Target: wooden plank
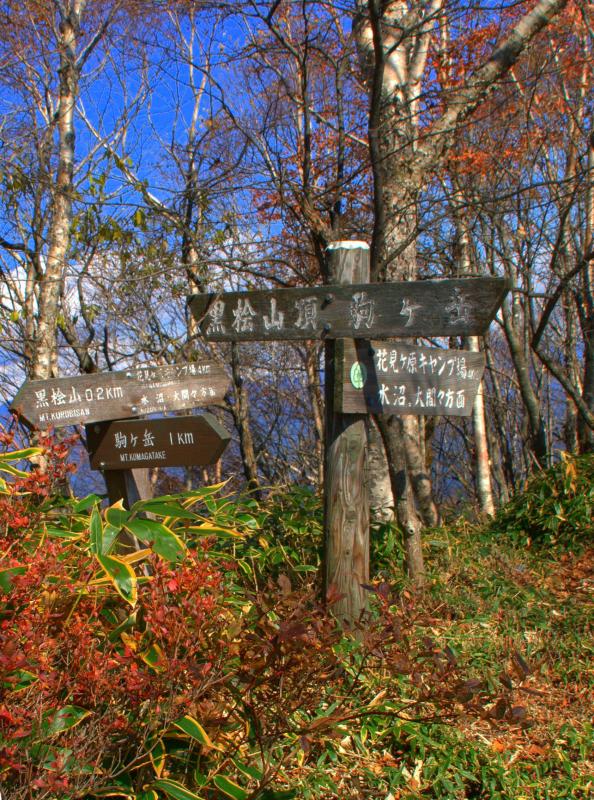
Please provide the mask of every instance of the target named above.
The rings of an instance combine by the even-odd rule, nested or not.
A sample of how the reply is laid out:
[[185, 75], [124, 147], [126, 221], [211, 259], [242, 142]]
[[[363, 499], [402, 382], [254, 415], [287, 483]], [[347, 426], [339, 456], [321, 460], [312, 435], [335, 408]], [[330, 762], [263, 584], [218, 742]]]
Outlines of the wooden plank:
[[189, 297], [190, 308], [205, 338], [212, 341], [327, 339], [364, 337], [371, 338], [478, 335], [485, 332], [501, 304], [508, 290], [508, 281], [500, 278], [478, 277], [468, 278], [372, 284], [366, 283], [344, 286], [337, 285], [200, 295]]
[[148, 420], [122, 420], [86, 425], [87, 443], [92, 469], [111, 470], [130, 469], [134, 467], [199, 466], [215, 463], [219, 459], [231, 439], [230, 435], [218, 422], [210, 413], [196, 416], [173, 417]]
[[97, 421], [201, 407], [220, 402], [228, 389], [230, 381], [223, 367], [208, 361], [164, 366], [141, 366], [125, 371], [92, 374], [38, 381], [25, 381], [10, 407], [33, 427], [47, 428], [89, 423]]
[[[325, 595], [333, 591], [339, 596], [332, 606], [332, 611], [342, 623], [352, 627], [361, 622], [367, 603], [366, 592], [362, 585], [369, 583], [369, 493], [366, 478], [367, 442], [367, 421], [365, 416], [337, 414], [333, 400], [335, 348], [339, 343], [329, 339], [325, 345], [325, 391], [326, 405], [324, 495], [324, 581]], [[369, 279], [369, 249], [366, 244], [357, 242], [339, 242], [328, 249], [329, 269], [337, 281], [347, 284]]]
[[469, 351], [413, 346], [400, 342], [364, 341], [342, 340], [337, 344], [335, 398], [336, 408], [344, 413], [355, 413], [469, 416], [482, 378], [485, 364], [484, 354]]

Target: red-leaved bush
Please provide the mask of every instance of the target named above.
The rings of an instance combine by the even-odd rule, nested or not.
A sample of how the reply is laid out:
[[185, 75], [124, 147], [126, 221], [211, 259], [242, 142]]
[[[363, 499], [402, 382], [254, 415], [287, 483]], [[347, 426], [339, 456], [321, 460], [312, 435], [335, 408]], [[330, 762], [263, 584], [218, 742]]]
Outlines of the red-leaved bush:
[[[367, 586], [374, 609], [355, 639], [345, 635], [308, 586], [294, 587], [287, 575], [267, 576], [257, 563], [254, 548], [231, 527], [233, 502], [211, 502], [213, 487], [136, 504], [129, 512], [119, 504], [100, 510], [94, 497], [79, 502], [48, 491], [62, 482], [68, 470], [62, 446], [48, 443], [44, 455], [45, 476], [36, 468], [29, 475], [18, 473], [2, 490], [0, 552], [0, 791], [11, 800], [68, 800], [116, 796], [137, 800], [223, 798], [246, 800], [287, 800], [298, 797], [302, 770], [316, 770], [319, 757], [358, 725], [394, 747], [400, 740], [396, 720], [449, 719], [470, 712], [489, 717], [491, 706], [502, 719], [511, 707], [506, 697], [494, 699], [480, 680], [464, 680], [453, 652], [417, 635], [414, 596], [400, 597], [386, 584]], [[226, 547], [213, 538], [213, 531], [235, 544]], [[215, 518], [206, 519], [204, 505]], [[254, 530], [254, 517], [245, 531]]]

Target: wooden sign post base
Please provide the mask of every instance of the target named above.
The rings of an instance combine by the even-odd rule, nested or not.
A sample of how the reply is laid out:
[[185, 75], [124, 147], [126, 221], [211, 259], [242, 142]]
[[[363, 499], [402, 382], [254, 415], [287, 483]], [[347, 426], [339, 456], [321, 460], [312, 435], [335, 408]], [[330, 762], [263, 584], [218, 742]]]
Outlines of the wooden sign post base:
[[106, 485], [108, 497], [110, 504], [123, 500], [124, 507], [128, 509], [136, 502], [140, 500], [147, 500], [153, 498], [153, 488], [150, 479], [150, 471], [146, 469], [123, 469], [121, 470], [106, 470], [102, 472]]

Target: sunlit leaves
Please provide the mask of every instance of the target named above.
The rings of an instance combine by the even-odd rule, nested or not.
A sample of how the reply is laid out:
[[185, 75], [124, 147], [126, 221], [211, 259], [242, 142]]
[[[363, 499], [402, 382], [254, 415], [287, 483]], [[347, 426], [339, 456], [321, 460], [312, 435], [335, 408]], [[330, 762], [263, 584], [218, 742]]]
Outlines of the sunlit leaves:
[[104, 555], [96, 555], [97, 560], [102, 567], [120, 596], [128, 603], [133, 606], [136, 604], [138, 595], [137, 577], [133, 569], [124, 561], [114, 556]]
[[42, 738], [50, 738], [58, 735], [73, 728], [79, 724], [90, 715], [91, 711], [71, 705], [67, 705], [55, 711], [46, 712], [39, 727], [39, 733]]
[[180, 730], [203, 746], [213, 750], [215, 746], [201, 724], [195, 719], [189, 715], [185, 715], [174, 722], [172, 725]]
[[168, 779], [161, 779], [154, 782], [153, 786], [162, 791], [165, 795], [173, 800], [204, 800], [203, 798], [188, 789], [180, 783], [176, 781]]

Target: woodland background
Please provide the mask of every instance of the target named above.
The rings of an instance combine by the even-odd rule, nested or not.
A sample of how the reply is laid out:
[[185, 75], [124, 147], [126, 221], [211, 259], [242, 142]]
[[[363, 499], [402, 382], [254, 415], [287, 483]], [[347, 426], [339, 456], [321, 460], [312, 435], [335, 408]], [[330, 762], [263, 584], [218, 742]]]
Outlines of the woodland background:
[[[0, 360], [3, 421], [0, 436], [0, 793], [11, 800], [389, 800], [547, 800], [592, 798], [594, 575], [593, 525], [594, 485], [594, 8], [585, 0], [392, 0], [191, 2], [187, 0], [0, 0]], [[340, 627], [332, 584], [320, 603], [324, 416], [322, 355], [317, 343], [208, 345], [198, 337], [186, 296], [212, 290], [318, 285], [329, 280], [328, 244], [346, 240], [367, 241], [373, 281], [488, 275], [508, 277], [512, 289], [486, 337], [429, 343], [485, 351], [485, 386], [469, 419], [385, 417], [370, 420], [369, 482], [374, 504], [367, 606], [349, 631]], [[105, 505], [101, 479], [86, 472], [80, 431], [36, 432], [33, 442], [6, 409], [24, 379], [124, 369], [137, 362], [163, 364], [213, 359], [228, 368], [233, 387], [215, 413], [235, 437], [222, 462], [212, 468], [153, 472], [154, 499]]]
[[[375, 507], [386, 517], [395, 506], [400, 523], [417, 534], [421, 525], [436, 524], [442, 504], [472, 505], [488, 513], [510, 497], [535, 467], [552, 464], [561, 452], [591, 452], [594, 442], [594, 296], [593, 292], [594, 150], [592, 77], [593, 11], [587, 1], [493, 2], [256, 2], [222, 3], [143, 0], [28, 0], [0, 3], [0, 359], [2, 400], [9, 402], [23, 379], [127, 368], [133, 362], [168, 363], [207, 357], [229, 366], [233, 387], [217, 415], [234, 430], [235, 442], [219, 474], [153, 475], [161, 489], [234, 474], [253, 489], [297, 482], [318, 487], [322, 480], [323, 403], [320, 347], [314, 344], [207, 346], [198, 337], [186, 304], [188, 294], [211, 290], [319, 284], [328, 278], [325, 248], [335, 240], [362, 239], [371, 243], [372, 280], [416, 279], [483, 274], [509, 277], [513, 289], [486, 338], [432, 343], [485, 350], [484, 405], [479, 400], [472, 420], [380, 420], [369, 468]], [[393, 471], [405, 464], [404, 489]]]

